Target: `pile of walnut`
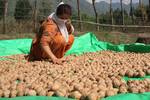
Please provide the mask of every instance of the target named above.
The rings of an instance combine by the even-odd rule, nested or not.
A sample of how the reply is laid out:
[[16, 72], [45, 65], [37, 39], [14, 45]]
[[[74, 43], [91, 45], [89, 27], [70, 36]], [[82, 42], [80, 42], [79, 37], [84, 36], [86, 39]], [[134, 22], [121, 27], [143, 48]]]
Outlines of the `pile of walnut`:
[[146, 75], [150, 75], [150, 53], [140, 54], [122, 52], [102, 51], [103, 52], [91, 53], [87, 53], [83, 55], [77, 56], [72, 55], [68, 57], [69, 59], [61, 65], [55, 65], [50, 62], [46, 61], [26, 62], [23, 55], [19, 55], [7, 57], [10, 60], [4, 61], [0, 61], [0, 97], [5, 97], [28, 96], [61, 96], [70, 98], [74, 98], [84, 100], [84, 99], [89, 100], [97, 100], [98, 98], [102, 98], [115, 95], [121, 93], [137, 93], [150, 92], [150, 79], [146, 79], [138, 81], [139, 80], [125, 82], [122, 77], [124, 76], [133, 77], [143, 77]]

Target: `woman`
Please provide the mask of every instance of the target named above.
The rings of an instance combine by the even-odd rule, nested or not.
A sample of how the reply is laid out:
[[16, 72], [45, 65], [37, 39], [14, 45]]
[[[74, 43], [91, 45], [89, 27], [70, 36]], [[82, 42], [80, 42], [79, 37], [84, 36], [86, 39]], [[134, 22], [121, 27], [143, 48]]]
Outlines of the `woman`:
[[74, 30], [74, 29], [69, 19], [71, 19], [70, 18], [72, 14], [71, 8], [68, 4], [64, 4], [63, 2], [61, 3], [60, 3], [56, 10], [56, 12], [51, 14], [44, 22], [42, 22], [39, 33], [35, 35], [37, 36], [33, 39], [29, 56], [28, 55], [28, 60], [30, 61], [39, 60], [48, 59], [52, 61], [52, 62], [56, 64], [60, 64], [64, 61], [63, 57], [66, 52], [66, 51], [70, 49], [74, 41], [74, 37], [72, 34]]

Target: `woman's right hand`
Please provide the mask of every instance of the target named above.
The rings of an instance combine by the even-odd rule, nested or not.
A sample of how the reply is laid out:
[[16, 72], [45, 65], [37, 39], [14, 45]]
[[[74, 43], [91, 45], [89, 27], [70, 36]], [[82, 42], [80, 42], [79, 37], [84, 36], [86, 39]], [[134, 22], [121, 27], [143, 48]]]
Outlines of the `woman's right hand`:
[[64, 61], [64, 59], [53, 58], [52, 61], [54, 64], [58, 64], [61, 65]]
[[49, 46], [42, 46], [43, 50], [46, 52], [49, 57], [49, 61], [51, 62], [51, 61], [55, 64], [62, 64], [63, 60], [62, 59], [58, 59], [52, 52]]

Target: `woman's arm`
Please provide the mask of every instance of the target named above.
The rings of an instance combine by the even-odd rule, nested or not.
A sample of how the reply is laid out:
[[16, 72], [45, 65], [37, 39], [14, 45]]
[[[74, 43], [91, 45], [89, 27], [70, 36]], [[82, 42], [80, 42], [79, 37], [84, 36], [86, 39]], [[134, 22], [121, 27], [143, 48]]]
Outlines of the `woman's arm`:
[[51, 59], [53, 63], [58, 64], [62, 64], [62, 60], [57, 58], [52, 52], [50, 47], [48, 46], [42, 46], [42, 48], [48, 56], [49, 58], [50, 59]]
[[42, 27], [43, 27], [41, 33], [42, 33], [40, 43], [41, 47], [46, 54], [47, 54], [48, 58], [52, 60], [53, 63], [60, 64], [62, 63], [62, 60], [57, 58], [53, 53], [51, 50], [50, 46], [49, 48], [49, 44], [51, 41], [53, 36], [54, 37], [55, 36], [55, 32], [51, 31], [54, 30], [53, 27], [54, 29], [53, 24], [51, 20], [47, 20], [43, 22]]

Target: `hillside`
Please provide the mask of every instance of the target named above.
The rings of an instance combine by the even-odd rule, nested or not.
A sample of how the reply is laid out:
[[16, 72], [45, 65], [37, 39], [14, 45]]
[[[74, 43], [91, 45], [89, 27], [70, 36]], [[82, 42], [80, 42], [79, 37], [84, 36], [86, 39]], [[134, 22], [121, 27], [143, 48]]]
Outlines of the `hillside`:
[[[81, 13], [85, 13], [89, 15], [94, 15], [94, 13], [93, 8], [91, 3], [87, 2], [87, 0], [80, 0], [80, 5]], [[109, 3], [108, 3], [104, 1], [100, 1], [102, 2], [98, 2], [97, 1], [96, 6], [98, 13], [107, 13], [105, 12], [109, 11]], [[13, 15], [14, 13], [16, 2], [18, 0], [9, 0], [9, 7], [8, 12], [9, 10], [9, 15]], [[51, 9], [50, 13], [53, 12], [56, 8], [56, 6], [60, 0], [54, 0], [50, 1], [48, 0], [44, 0], [44, 2], [48, 2], [50, 3], [46, 3], [50, 5]], [[76, 12], [77, 12], [77, 5], [76, 0], [65, 0], [63, 1], [69, 4], [73, 7], [73, 11]], [[120, 3], [113, 3], [112, 6], [114, 10], [118, 8], [120, 8]], [[130, 10], [130, 4], [126, 5], [127, 4], [123, 4], [124, 9], [127, 10], [128, 13]], [[38, 8], [40, 9], [42, 6], [42, 0], [38, 0]], [[32, 7], [34, 6], [34, 0], [29, 0]], [[146, 6], [148, 4], [148, 0], [143, 0], [143, 2]], [[137, 2], [136, 4], [133, 4], [133, 7], [137, 7], [138, 6]]]

